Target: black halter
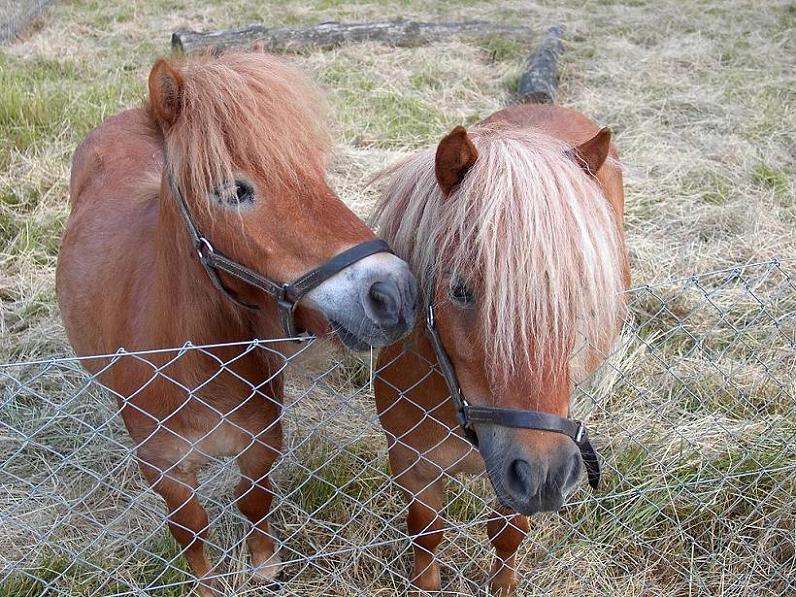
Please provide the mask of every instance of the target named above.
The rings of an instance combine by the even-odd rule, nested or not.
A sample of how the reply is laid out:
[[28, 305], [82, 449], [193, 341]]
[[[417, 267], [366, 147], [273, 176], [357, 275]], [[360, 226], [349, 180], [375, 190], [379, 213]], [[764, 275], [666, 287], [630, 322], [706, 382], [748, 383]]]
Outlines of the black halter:
[[[274, 298], [277, 304], [283, 329], [287, 338], [296, 338], [301, 332], [295, 327], [294, 312], [297, 305], [306, 294], [347, 267], [371, 255], [382, 252], [391, 252], [389, 245], [383, 239], [375, 239], [360, 243], [334, 256], [320, 266], [311, 270], [292, 282], [286, 283], [276, 282], [229, 258], [215, 248], [205, 235], [201, 233], [177, 184], [169, 169], [168, 178], [170, 187], [177, 200], [177, 204], [199, 259], [214, 286], [231, 301], [240, 306], [252, 310], [259, 310], [258, 306], [246, 302], [224, 284], [219, 274], [221, 271], [238, 279], [249, 285], [262, 291]], [[164, 167], [169, 168], [167, 160]]]
[[571, 438], [579, 449], [586, 468], [589, 485], [596, 491], [600, 477], [600, 467], [596, 453], [590, 442], [586, 428], [582, 422], [538, 411], [504, 408], [471, 406], [462, 392], [454, 366], [445, 349], [436, 326], [432, 296], [429, 296], [426, 320], [426, 333], [430, 340], [441, 372], [447, 386], [456, 411], [457, 418], [466, 438], [473, 446], [478, 447], [478, 438], [472, 423], [485, 423], [508, 427], [539, 430], [560, 433]]

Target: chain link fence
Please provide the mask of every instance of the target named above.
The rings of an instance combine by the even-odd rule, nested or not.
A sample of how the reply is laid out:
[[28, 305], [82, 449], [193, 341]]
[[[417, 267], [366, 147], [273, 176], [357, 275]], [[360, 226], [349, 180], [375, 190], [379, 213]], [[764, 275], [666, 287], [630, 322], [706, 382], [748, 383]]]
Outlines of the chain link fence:
[[32, 20], [40, 15], [49, 4], [52, 4], [53, 0], [0, 0], [0, 43], [8, 41], [21, 32], [24, 28], [28, 26]]
[[[618, 347], [596, 376], [574, 389], [573, 413], [586, 421], [603, 463], [604, 478], [598, 494], [579, 487], [560, 513], [536, 516], [518, 554], [519, 595], [782, 595], [796, 592], [796, 487], [796, 280], [790, 262], [770, 261], [629, 291], [630, 316]], [[395, 595], [407, 592], [412, 556], [405, 501], [387, 466], [387, 444], [373, 405], [373, 360], [334, 353], [320, 342], [305, 342], [293, 356], [282, 356], [280, 341], [256, 341], [235, 346], [184, 346], [177, 349], [109, 355], [100, 360], [105, 373], [131, 359], [151, 369], [151, 380], [170, 379], [170, 366], [182, 358], [214, 358], [219, 373], [231, 371], [238, 357], [257, 350], [278, 358], [287, 386], [282, 410], [283, 446], [269, 476], [275, 496], [267, 519], [283, 563], [278, 583], [264, 586], [253, 581], [244, 540], [252, 527], [235, 506], [232, 490], [240, 475], [233, 459], [210, 458], [195, 490], [210, 519], [206, 543], [219, 590], [229, 594], [334, 595]], [[139, 473], [136, 450], [118, 414], [130, 396], [116, 397], [74, 357], [0, 364], [0, 595], [182, 595], [196, 584], [180, 548], [168, 531], [164, 504]], [[446, 594], [480, 595], [494, 555], [484, 530], [487, 519], [495, 517], [492, 487], [485, 476], [447, 478], [446, 535], [436, 554]], [[200, 400], [204, 379], [188, 387], [192, 400]], [[251, 399], [267, 399], [259, 387], [252, 387]]]

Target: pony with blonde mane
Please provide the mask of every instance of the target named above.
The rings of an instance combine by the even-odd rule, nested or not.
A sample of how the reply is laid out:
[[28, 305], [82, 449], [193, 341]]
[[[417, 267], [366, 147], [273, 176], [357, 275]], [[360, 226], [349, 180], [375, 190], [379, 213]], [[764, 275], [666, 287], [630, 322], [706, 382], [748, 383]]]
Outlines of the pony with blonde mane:
[[[378, 175], [385, 190], [375, 218], [381, 233], [417, 275], [426, 309], [432, 304], [437, 332], [466, 400], [476, 407], [529, 410], [567, 418], [572, 384], [596, 369], [613, 344], [624, 317], [623, 291], [630, 282], [622, 229], [624, 198], [621, 173], [609, 133], [581, 114], [555, 105], [521, 105], [504, 109], [468, 130], [458, 126], [434, 148], [422, 150]], [[494, 594], [509, 594], [516, 588], [515, 553], [528, 528], [527, 514], [558, 510], [582, 473], [581, 457], [573, 440], [560, 433], [481, 422], [473, 424], [476, 450], [459, 425], [449, 386], [437, 372], [444, 369], [433, 346], [419, 326], [412, 338], [411, 350], [397, 342], [379, 355], [376, 400], [380, 420], [387, 436], [392, 473], [410, 500], [407, 523], [415, 548], [411, 580], [416, 590], [440, 591], [441, 578], [434, 556], [445, 526], [441, 515], [446, 478], [459, 473], [480, 474], [485, 468], [500, 503], [487, 528], [497, 556], [488, 582]]]
[[[324, 270], [287, 306], [290, 323], [319, 336], [334, 335], [350, 348], [359, 350], [396, 341], [413, 326], [416, 297], [415, 282], [405, 263], [382, 248], [369, 229], [336, 197], [324, 178], [329, 141], [318, 94], [300, 73], [279, 59], [259, 53], [230, 53], [220, 56], [156, 62], [150, 74], [148, 105], [110, 117], [87, 137], [75, 152], [70, 186], [71, 212], [62, 242], [57, 271], [57, 296], [70, 342], [79, 356], [114, 354], [120, 346], [130, 351], [178, 347], [187, 343], [221, 346], [176, 354], [163, 351], [143, 357], [88, 358], [82, 362], [116, 396], [126, 428], [135, 443], [142, 474], [167, 503], [169, 526], [199, 582], [200, 595], [214, 595], [213, 567], [204, 550], [210, 521], [196, 494], [199, 472], [209, 461], [235, 456], [241, 475], [233, 501], [252, 525], [247, 538], [255, 578], [269, 583], [279, 571], [279, 559], [267, 519], [272, 497], [267, 475], [281, 448], [280, 410], [284, 393], [283, 360], [276, 351], [252, 350], [251, 340], [283, 337], [285, 302], [264, 291]], [[372, 248], [342, 270], [340, 257], [364, 245]], [[286, 355], [295, 349], [286, 341], [279, 348]]]

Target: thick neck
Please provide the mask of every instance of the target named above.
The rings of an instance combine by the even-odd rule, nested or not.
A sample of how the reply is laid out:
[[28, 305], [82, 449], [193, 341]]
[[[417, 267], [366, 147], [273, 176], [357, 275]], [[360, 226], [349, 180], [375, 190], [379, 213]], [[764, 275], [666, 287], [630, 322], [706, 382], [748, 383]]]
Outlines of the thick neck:
[[159, 289], [156, 308], [162, 312], [163, 329], [155, 331], [164, 345], [177, 346], [187, 341], [199, 344], [245, 341], [255, 336], [249, 314], [245, 314], [217, 291], [199, 262], [184, 220], [178, 209], [175, 198], [171, 196], [168, 186], [165, 181], [161, 186], [159, 217], [156, 235], [156, 283]]

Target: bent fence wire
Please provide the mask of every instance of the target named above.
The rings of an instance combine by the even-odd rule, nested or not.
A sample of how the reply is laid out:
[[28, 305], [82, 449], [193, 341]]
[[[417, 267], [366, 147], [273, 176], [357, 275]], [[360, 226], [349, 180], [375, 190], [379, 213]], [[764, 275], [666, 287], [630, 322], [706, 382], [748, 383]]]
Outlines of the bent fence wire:
[[[629, 291], [630, 317], [618, 347], [594, 378], [577, 386], [573, 395], [573, 413], [587, 421], [603, 462], [604, 480], [597, 495], [579, 487], [560, 513], [533, 517], [529, 535], [518, 551], [519, 594], [636, 595], [692, 594], [776, 595], [796, 592], [794, 480], [796, 476], [796, 285], [791, 262], [772, 261]], [[135, 445], [124, 429], [113, 394], [74, 357], [0, 364], [0, 595], [180, 595], [196, 583], [179, 547], [168, 532], [164, 504], [139, 474]], [[332, 352], [312, 341], [280, 360], [287, 387], [281, 417], [284, 445], [270, 473], [275, 498], [267, 518], [284, 562], [279, 584], [263, 588], [252, 581], [244, 539], [251, 526], [235, 507], [231, 489], [239, 477], [233, 460], [210, 458], [211, 466], [201, 474], [196, 491], [211, 518], [207, 544], [220, 588], [237, 594], [330, 595], [392, 595], [406, 592], [413, 548], [405, 525], [406, 503], [386, 464], [387, 444], [374, 409], [370, 361]], [[492, 551], [484, 529], [486, 519], [493, 516], [494, 495], [486, 476], [447, 478], [446, 535], [435, 556], [447, 594], [474, 595], [489, 573]], [[169, 377], [170, 364], [193, 355], [216, 359], [219, 374], [229, 370], [237, 355], [259, 350], [278, 355], [284, 343], [261, 341], [229, 347], [186, 346], [168, 351], [121, 353], [100, 360], [106, 372], [131, 358], [150, 367], [152, 380]], [[191, 386], [192, 400], [201, 400], [202, 381]]]

